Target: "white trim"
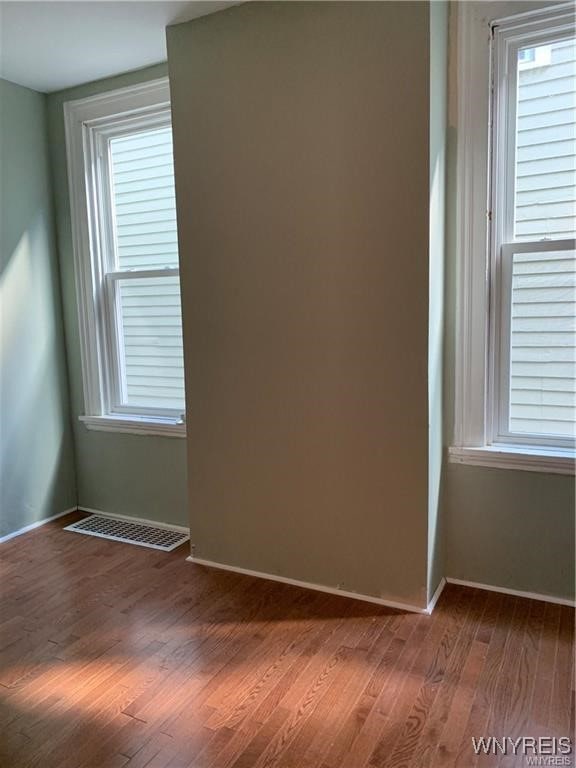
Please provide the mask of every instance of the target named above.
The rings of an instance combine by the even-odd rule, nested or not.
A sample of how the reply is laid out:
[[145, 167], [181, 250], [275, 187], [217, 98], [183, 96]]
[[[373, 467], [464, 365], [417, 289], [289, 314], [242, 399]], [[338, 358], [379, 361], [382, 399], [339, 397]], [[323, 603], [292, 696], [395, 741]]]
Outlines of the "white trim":
[[435, 607], [446, 585], [446, 580], [443, 576], [439, 584], [427, 606], [427, 613], [432, 614]]
[[190, 556], [185, 559], [195, 564], [267, 580], [291, 585], [311, 590], [340, 596], [408, 612], [423, 614], [429, 614], [428, 607], [423, 608], [412, 605], [364, 594], [342, 590], [337, 588], [320, 585], [267, 573], [229, 565]]
[[477, 589], [509, 595], [517, 597], [551, 603], [571, 607], [576, 607], [576, 601], [574, 600], [536, 593], [494, 586], [470, 581], [447, 577], [446, 580], [447, 583]]
[[[496, 236], [497, 221], [491, 228], [490, 178], [497, 175], [490, 171], [492, 122], [498, 117], [491, 112], [499, 107], [498, 100], [492, 105], [491, 90], [495, 87], [491, 51], [492, 25], [497, 19], [500, 31], [504, 25], [508, 33], [534, 35], [551, 16], [559, 23], [573, 17], [572, 3], [543, 3], [540, 9], [529, 8], [528, 3], [500, 2], [458, 3], [457, 102], [456, 284], [457, 288], [455, 346], [454, 443], [457, 448], [450, 449], [451, 461], [540, 471], [569, 472], [565, 460], [556, 465], [547, 457], [541, 464], [520, 451], [491, 449], [494, 398], [491, 393], [496, 390], [492, 352], [499, 341], [493, 314], [499, 309], [495, 270], [491, 255], [495, 244], [505, 242], [501, 233]], [[493, 142], [495, 151], [502, 151], [501, 142]], [[510, 453], [518, 454], [513, 460]]]
[[121, 271], [117, 271], [107, 272], [105, 278], [109, 281], [127, 280], [148, 278], [171, 277], [179, 277], [179, 267], [163, 267], [165, 268], [151, 269], [133, 269]]
[[78, 315], [84, 407], [87, 414], [103, 413], [102, 393], [103, 385], [100, 374], [101, 367], [99, 364], [101, 353], [97, 343], [97, 321], [94, 303], [94, 277], [92, 273], [89, 248], [90, 234], [88, 227], [88, 214], [84, 176], [84, 149], [82, 137], [82, 122], [79, 114], [80, 104], [72, 102], [64, 104], [64, 119], [65, 125], [70, 213], [74, 259], [75, 284]]
[[535, 446], [552, 446], [562, 449], [575, 447], [573, 437], [513, 433], [510, 428], [511, 408], [511, 353], [513, 256], [518, 253], [573, 251], [575, 246], [574, 238], [515, 240], [515, 201], [517, 104], [519, 83], [518, 78], [518, 52], [521, 47], [540, 44], [541, 40], [562, 39], [573, 35], [574, 19], [573, 7], [557, 6], [534, 13], [495, 19], [491, 24], [492, 43], [491, 58], [492, 73], [491, 162], [491, 183], [489, 208], [493, 212], [488, 263], [491, 296], [489, 313], [490, 339], [489, 345], [486, 444], [502, 443], [506, 445], [519, 444]]
[[136, 416], [107, 415], [105, 416], [80, 416], [79, 419], [89, 430], [144, 435], [150, 435], [181, 438], [186, 438], [186, 424], [180, 421], [148, 417], [138, 419]]
[[77, 511], [78, 507], [73, 507], [50, 517], [37, 521], [4, 536], [0, 538], [0, 544], [38, 528], [46, 524], [54, 521], [73, 512]]
[[[489, 116], [489, 34], [488, 21], [477, 3], [460, 3], [458, 7], [458, 49], [457, 128], [456, 263], [457, 275], [455, 375], [455, 443], [459, 445], [476, 445], [485, 443], [484, 425], [485, 419], [487, 338], [488, 330], [488, 288], [486, 279], [488, 218], [488, 145], [489, 131], [488, 120], [479, 120], [477, 114]], [[484, 290], [477, 290], [477, 286], [483, 286]]]
[[[84, 405], [86, 415], [99, 415], [105, 412], [105, 403], [108, 396], [108, 383], [103, 375], [107, 353], [106, 345], [109, 341], [99, 329], [104, 323], [98, 312], [97, 292], [102, 279], [99, 230], [106, 229], [102, 222], [95, 221], [90, 212], [97, 187], [102, 184], [96, 163], [90, 163], [90, 170], [86, 166], [86, 154], [96, 158], [98, 150], [94, 129], [103, 121], [110, 121], [110, 116], [144, 116], [152, 109], [170, 109], [169, 85], [167, 77], [156, 80], [64, 103], [64, 116], [67, 156], [67, 163], [76, 291], [78, 312]], [[99, 258], [92, 258], [92, 252], [97, 253]]]
[[576, 468], [576, 454], [572, 450], [550, 449], [538, 448], [537, 450], [521, 446], [508, 446], [500, 444], [483, 447], [449, 447], [448, 452], [449, 462], [452, 463], [508, 469], [512, 469], [570, 475], [574, 475]]
[[164, 103], [170, 106], [169, 83], [168, 76], [152, 80], [79, 99], [66, 102], [64, 106], [65, 112], [82, 110], [87, 115], [86, 119], [95, 119], [112, 113], [117, 114], [146, 109], [151, 102], [159, 104]]
[[[106, 257], [113, 234], [108, 214], [104, 215], [98, 202], [110, 198], [106, 164], [102, 159], [110, 136], [121, 134], [136, 126], [138, 130], [170, 123], [170, 97], [168, 77], [144, 83], [65, 103], [64, 112], [71, 221], [79, 328], [85, 421], [88, 428], [144, 434], [181, 435], [185, 429], [156, 421], [155, 414], [173, 422], [179, 415], [175, 409], [151, 409], [147, 414], [150, 424], [144, 428], [141, 420], [130, 411], [129, 419], [100, 421], [106, 415], [113, 413], [117, 404], [121, 402], [118, 367], [121, 363], [118, 347], [117, 330], [109, 320], [113, 313], [102, 308], [105, 302], [112, 306], [113, 291], [106, 288], [119, 278]], [[178, 274], [178, 268], [121, 274], [121, 278], [154, 277]], [[111, 280], [104, 280], [108, 273]]]
[[183, 533], [190, 533], [189, 527], [166, 523], [148, 519], [125, 515], [107, 512], [98, 509], [90, 508], [83, 506], [78, 506], [77, 511], [109, 518], [123, 520], [150, 526]]

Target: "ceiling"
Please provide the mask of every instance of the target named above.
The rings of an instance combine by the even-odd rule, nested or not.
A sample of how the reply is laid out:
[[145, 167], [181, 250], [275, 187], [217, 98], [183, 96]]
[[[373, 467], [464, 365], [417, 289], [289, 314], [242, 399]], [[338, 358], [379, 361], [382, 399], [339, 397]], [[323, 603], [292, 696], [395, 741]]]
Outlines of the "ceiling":
[[165, 27], [169, 25], [218, 11], [237, 3], [212, 0], [205, 2], [164, 2], [133, 0], [118, 2], [111, 0], [74, 0], [67, 2], [48, 0], [42, 2], [0, 1], [0, 77], [41, 92], [50, 92], [166, 61]]

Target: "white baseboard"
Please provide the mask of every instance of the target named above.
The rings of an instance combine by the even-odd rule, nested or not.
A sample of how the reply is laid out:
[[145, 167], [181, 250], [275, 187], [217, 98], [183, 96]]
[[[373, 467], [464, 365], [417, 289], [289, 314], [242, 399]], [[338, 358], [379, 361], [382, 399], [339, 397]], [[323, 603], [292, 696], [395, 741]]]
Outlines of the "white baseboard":
[[175, 525], [147, 519], [113, 513], [105, 512], [101, 510], [79, 506], [78, 511], [115, 519], [119, 519], [151, 526], [168, 530], [172, 530], [177, 532], [189, 534], [190, 531], [188, 527]]
[[191, 555], [186, 560], [193, 563], [220, 570], [228, 571], [267, 580], [273, 581], [303, 588], [353, 599], [395, 609], [401, 611], [424, 614], [428, 614], [428, 608], [421, 608], [416, 606], [395, 601], [343, 590], [336, 588], [320, 585], [280, 576], [224, 564], [195, 557]]
[[77, 511], [77, 507], [73, 507], [50, 517], [35, 522], [2, 537], [0, 537], [0, 544], [33, 530], [73, 512]]
[[447, 577], [446, 582], [462, 586], [494, 592], [500, 593], [513, 596], [562, 605], [572, 607], [576, 607], [576, 601], [564, 598], [557, 597], [536, 593], [517, 590], [474, 582]]
[[[311, 583], [271, 574], [219, 563], [190, 556], [186, 560], [196, 564], [295, 586], [325, 593], [337, 595], [403, 611], [431, 615], [447, 583], [472, 588], [571, 607], [576, 607], [576, 601], [565, 598], [518, 590], [448, 577], [442, 579], [426, 608], [416, 606], [382, 598]], [[189, 534], [188, 527], [107, 512], [82, 506], [70, 508], [50, 517], [37, 521], [0, 538], [1, 544], [76, 511], [145, 524]]]
[[432, 597], [428, 604], [426, 612], [431, 615], [446, 585], [446, 580], [443, 576], [439, 584]]

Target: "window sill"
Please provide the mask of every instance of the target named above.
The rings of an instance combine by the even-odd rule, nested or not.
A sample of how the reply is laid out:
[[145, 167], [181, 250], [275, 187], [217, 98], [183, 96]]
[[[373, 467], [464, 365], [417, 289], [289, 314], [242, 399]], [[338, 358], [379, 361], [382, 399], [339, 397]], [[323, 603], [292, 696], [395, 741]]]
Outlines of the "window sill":
[[573, 450], [550, 448], [533, 448], [514, 445], [501, 445], [497, 446], [473, 447], [449, 447], [449, 462], [453, 463], [509, 469], [571, 475], [575, 475], [575, 462], [576, 454]]
[[90, 430], [112, 432], [182, 438], [186, 437], [186, 424], [170, 419], [129, 416], [131, 417], [107, 415], [105, 416], [80, 416], [79, 420]]

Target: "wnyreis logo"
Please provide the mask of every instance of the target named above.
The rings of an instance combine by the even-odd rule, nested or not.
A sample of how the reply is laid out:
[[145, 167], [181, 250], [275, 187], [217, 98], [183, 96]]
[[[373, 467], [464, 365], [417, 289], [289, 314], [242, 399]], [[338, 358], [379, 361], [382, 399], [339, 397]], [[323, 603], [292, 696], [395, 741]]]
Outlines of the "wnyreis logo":
[[527, 766], [572, 766], [572, 743], [570, 737], [541, 737], [537, 738], [525, 736], [517, 738], [488, 736], [490, 737], [472, 737], [473, 750], [476, 755], [509, 755], [524, 756]]

